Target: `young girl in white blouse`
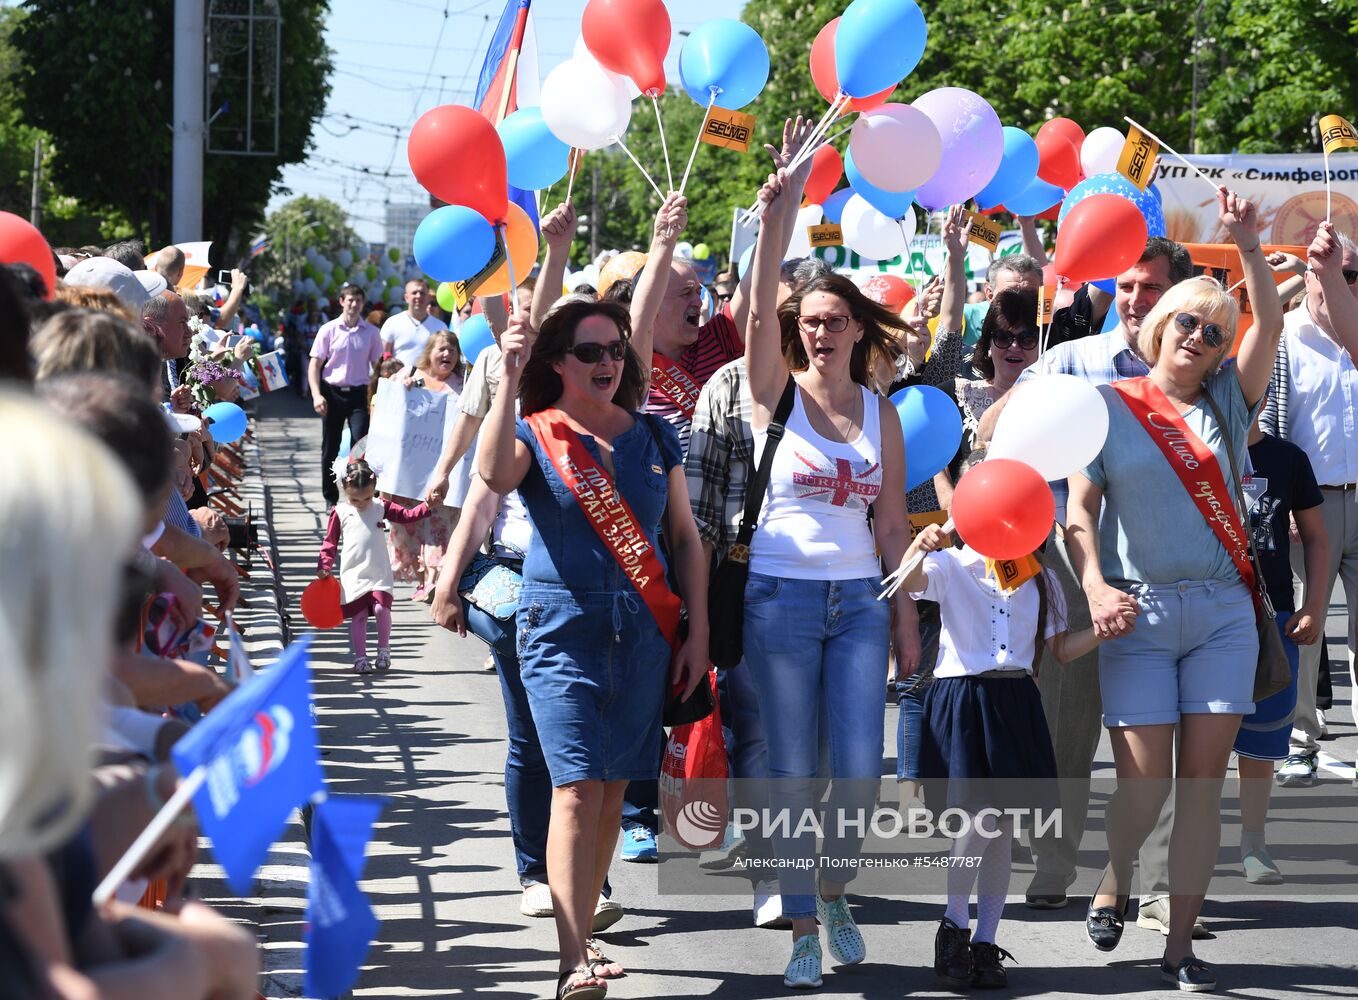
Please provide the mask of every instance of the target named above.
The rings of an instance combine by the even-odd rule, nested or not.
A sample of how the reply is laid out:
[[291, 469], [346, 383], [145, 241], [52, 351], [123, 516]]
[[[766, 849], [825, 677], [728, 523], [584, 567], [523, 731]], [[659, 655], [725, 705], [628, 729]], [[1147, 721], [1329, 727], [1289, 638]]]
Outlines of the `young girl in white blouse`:
[[[1060, 584], [1036, 558], [996, 564], [969, 547], [953, 548], [939, 525], [930, 525], [914, 540], [905, 561], [922, 552], [929, 554], [903, 584], [912, 597], [940, 603], [942, 626], [935, 678], [925, 696], [920, 765], [929, 810], [937, 817], [946, 809], [963, 811], [969, 820], [953, 843], [951, 857], [971, 860], [948, 867], [948, 905], [935, 940], [935, 971], [949, 986], [999, 988], [1008, 983], [1001, 959], [1013, 956], [994, 943], [1010, 880], [1014, 818], [1002, 810], [1023, 809], [1030, 827], [1040, 812], [1051, 818], [1058, 805], [1054, 752], [1033, 671], [1045, 643], [1063, 664], [1087, 652], [1097, 644], [1092, 628], [1072, 635], [1066, 628], [1066, 611]], [[978, 892], [975, 936], [970, 930], [970, 902], [974, 887]]]

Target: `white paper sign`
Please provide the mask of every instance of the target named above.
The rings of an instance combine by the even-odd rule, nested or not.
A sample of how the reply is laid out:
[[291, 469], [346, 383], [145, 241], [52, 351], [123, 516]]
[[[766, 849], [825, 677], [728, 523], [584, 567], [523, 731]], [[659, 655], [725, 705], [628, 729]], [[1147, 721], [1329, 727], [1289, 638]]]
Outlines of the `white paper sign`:
[[388, 378], [379, 382], [367, 440], [366, 460], [378, 474], [378, 492], [422, 500], [459, 410], [457, 393], [437, 393], [421, 388], [406, 389], [398, 380]]

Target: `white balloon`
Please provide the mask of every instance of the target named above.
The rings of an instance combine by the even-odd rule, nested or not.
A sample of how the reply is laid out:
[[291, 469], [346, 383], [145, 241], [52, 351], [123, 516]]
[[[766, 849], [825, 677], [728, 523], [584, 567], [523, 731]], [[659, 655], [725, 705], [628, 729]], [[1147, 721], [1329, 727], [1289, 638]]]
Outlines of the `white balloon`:
[[1086, 177], [1093, 177], [1097, 175], [1116, 171], [1119, 159], [1126, 140], [1122, 132], [1113, 127], [1100, 127], [1089, 133], [1086, 137], [1080, 151], [1081, 164]]
[[542, 116], [550, 131], [564, 143], [586, 150], [597, 150], [605, 147], [624, 134], [630, 121], [632, 108], [625, 92], [615, 78], [596, 63], [572, 59], [562, 63], [552, 70], [542, 85], [541, 102]]
[[933, 177], [942, 160], [942, 141], [934, 122], [918, 108], [903, 104], [885, 104], [875, 109], [860, 113], [851, 131], [850, 146], [855, 167], [869, 183], [886, 191], [899, 193], [915, 190]]
[[846, 245], [862, 257], [872, 260], [891, 260], [905, 253], [916, 230], [915, 212], [912, 206], [901, 221], [890, 219], [856, 193], [844, 206], [840, 224], [843, 231]]
[[811, 255], [810, 241], [807, 229], [812, 226], [819, 225], [823, 219], [823, 210], [821, 205], [810, 205], [800, 209], [795, 221], [788, 248], [785, 254], [784, 260], [807, 257]]
[[590, 51], [581, 34], [574, 44], [572, 59], [584, 61], [594, 64], [616, 81], [623, 87], [629, 102], [634, 100], [642, 94], [631, 78], [608, 70], [601, 65]]
[[987, 454], [989, 458], [1010, 458], [1029, 464], [1048, 482], [1063, 480], [1087, 466], [1102, 450], [1108, 434], [1109, 420], [1107, 405], [1097, 389], [1085, 380], [1066, 374], [1049, 374], [1027, 380], [1017, 387], [999, 419]]

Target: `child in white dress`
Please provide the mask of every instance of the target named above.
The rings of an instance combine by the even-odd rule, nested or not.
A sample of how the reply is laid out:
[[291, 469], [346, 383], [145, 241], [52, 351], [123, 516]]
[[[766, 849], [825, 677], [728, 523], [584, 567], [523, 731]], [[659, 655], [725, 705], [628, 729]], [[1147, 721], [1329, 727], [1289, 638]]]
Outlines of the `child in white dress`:
[[[340, 560], [341, 609], [350, 623], [351, 642], [355, 657], [354, 670], [360, 674], [389, 670], [391, 665], [390, 645], [393, 574], [382, 526], [384, 520], [399, 524], [411, 523], [429, 516], [430, 510], [424, 502], [408, 509], [388, 500], [375, 501], [376, 475], [366, 462], [359, 460], [350, 464], [340, 482], [344, 498], [331, 512], [326, 534], [318, 559], [318, 577], [330, 576], [338, 553]], [[366, 631], [369, 614], [376, 619], [379, 646], [374, 664], [367, 658]]]

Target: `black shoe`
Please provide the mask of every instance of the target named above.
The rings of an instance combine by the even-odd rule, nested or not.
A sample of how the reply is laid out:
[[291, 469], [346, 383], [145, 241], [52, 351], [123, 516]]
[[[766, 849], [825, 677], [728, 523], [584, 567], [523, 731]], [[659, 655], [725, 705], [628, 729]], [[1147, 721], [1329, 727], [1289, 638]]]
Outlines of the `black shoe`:
[[1014, 960], [1014, 956], [1002, 948], [990, 942], [974, 942], [970, 945], [973, 965], [972, 987], [986, 989], [1007, 987], [1007, 973], [1000, 962], [1004, 958]]
[[1188, 956], [1179, 962], [1176, 968], [1164, 959], [1161, 963], [1162, 979], [1165, 983], [1175, 985], [1180, 991], [1195, 992], [1213, 992], [1216, 988], [1216, 976], [1209, 965], [1193, 956]]
[[970, 940], [971, 932], [961, 928], [945, 916], [942, 920], [935, 939], [935, 955], [934, 968], [937, 975], [948, 985], [964, 987], [972, 985], [973, 975], [973, 958]]
[[1109, 953], [1117, 947], [1123, 934], [1125, 917], [1130, 900], [1129, 896], [1120, 906], [1090, 907], [1087, 913], [1086, 924], [1087, 935], [1096, 948]]

